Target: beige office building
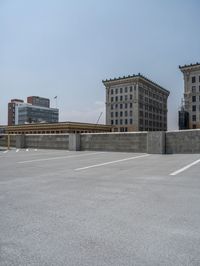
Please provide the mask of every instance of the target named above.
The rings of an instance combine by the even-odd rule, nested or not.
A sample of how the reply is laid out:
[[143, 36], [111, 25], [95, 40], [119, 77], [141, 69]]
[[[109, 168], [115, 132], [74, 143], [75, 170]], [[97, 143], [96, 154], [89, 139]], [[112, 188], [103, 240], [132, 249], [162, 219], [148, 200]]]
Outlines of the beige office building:
[[106, 89], [106, 125], [112, 125], [115, 127], [115, 131], [123, 132], [132, 131], [167, 131], [167, 100], [170, 92], [159, 85], [140, 74], [136, 75], [119, 78], [116, 78], [108, 80], [104, 80], [103, 83]]
[[185, 65], [183, 66], [179, 66], [179, 68], [183, 74], [184, 82], [184, 109], [185, 113], [188, 113], [188, 118], [189, 120], [188, 125], [189, 129], [200, 128], [200, 63], [196, 63], [196, 64]]

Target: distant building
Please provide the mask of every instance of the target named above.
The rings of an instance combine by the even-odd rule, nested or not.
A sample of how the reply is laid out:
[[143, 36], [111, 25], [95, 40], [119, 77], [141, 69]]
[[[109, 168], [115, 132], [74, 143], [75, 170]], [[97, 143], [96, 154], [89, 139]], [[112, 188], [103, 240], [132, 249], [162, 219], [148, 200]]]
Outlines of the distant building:
[[140, 74], [121, 78], [116, 78], [108, 80], [104, 80], [103, 83], [106, 89], [106, 124], [109, 125], [110, 124], [114, 126], [116, 131], [124, 132], [129, 131], [167, 131], [167, 100], [170, 92], [159, 85]]
[[54, 134], [73, 133], [97, 133], [112, 132], [113, 130], [112, 126], [108, 125], [96, 124], [89, 123], [71, 122], [60, 122], [58, 123], [47, 123], [29, 124], [10, 126], [4, 127], [6, 135], [7, 134]]
[[50, 106], [50, 100], [47, 98], [40, 97], [36, 96], [31, 96], [27, 97], [27, 103], [31, 104], [35, 106], [45, 107], [49, 108]]
[[183, 109], [185, 108], [181, 108], [181, 111], [180, 109], [178, 113], [179, 125], [179, 130], [184, 130], [189, 128], [189, 114], [188, 112]]
[[49, 99], [42, 98], [34, 96], [27, 98], [29, 102], [30, 103], [26, 103], [25, 104], [23, 100], [15, 99], [11, 100], [11, 101], [8, 105], [8, 124], [9, 126], [14, 125], [29, 124], [36, 123], [57, 123], [59, 119], [59, 110], [56, 108], [51, 108], [49, 107], [50, 103]]
[[196, 63], [196, 64], [185, 65], [183, 66], [179, 66], [179, 68], [183, 74], [184, 82], [184, 111], [188, 113], [188, 126], [187, 128], [191, 129], [200, 128], [200, 63]]

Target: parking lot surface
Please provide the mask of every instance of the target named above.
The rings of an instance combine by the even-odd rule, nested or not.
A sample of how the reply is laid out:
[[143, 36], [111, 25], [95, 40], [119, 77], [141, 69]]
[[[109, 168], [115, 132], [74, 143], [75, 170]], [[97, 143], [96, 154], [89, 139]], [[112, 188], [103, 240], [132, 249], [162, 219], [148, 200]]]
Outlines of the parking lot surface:
[[200, 265], [200, 154], [156, 155], [129, 153], [99, 152], [78, 152], [51, 150], [20, 149], [6, 150], [2, 148], [0, 152], [0, 265], [86, 265], [97, 266], [111, 265], [115, 266], [120, 265]]

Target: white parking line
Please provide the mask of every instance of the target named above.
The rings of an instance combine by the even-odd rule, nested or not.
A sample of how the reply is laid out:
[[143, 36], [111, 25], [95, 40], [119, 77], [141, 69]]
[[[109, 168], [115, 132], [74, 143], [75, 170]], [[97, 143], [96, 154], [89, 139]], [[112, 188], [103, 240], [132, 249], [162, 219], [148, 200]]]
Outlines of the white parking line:
[[87, 156], [101, 154], [106, 153], [104, 152], [99, 152], [95, 153], [90, 153], [75, 155], [63, 156], [48, 158], [39, 159], [31, 160], [17, 162], [21, 164], [26, 163], [38, 162], [43, 161], [57, 160], [61, 159], [70, 158], [78, 157]]
[[26, 151], [29, 151], [29, 149], [26, 149]]
[[10, 150], [7, 150], [2, 153], [6, 153]]
[[16, 152], [19, 152], [19, 149], [17, 149]]
[[182, 172], [195, 165], [200, 162], [200, 159], [197, 160], [193, 162], [178, 170], [170, 174], [171, 175], [173, 176], [178, 174]]
[[145, 154], [145, 155], [136, 156], [132, 157], [130, 157], [123, 159], [112, 161], [104, 163], [93, 165], [88, 166], [80, 168], [75, 169], [75, 171], [79, 171], [91, 168], [103, 166], [111, 164], [113, 164], [126, 161], [136, 159], [145, 157], [150, 156], [149, 154]]

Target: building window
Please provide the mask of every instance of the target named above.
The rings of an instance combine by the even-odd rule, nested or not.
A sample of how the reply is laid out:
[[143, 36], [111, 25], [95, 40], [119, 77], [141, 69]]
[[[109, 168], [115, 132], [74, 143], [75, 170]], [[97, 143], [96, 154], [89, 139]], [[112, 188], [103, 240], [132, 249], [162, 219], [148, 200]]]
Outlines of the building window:
[[113, 94], [113, 89], [111, 89], [111, 94]]
[[133, 122], [132, 118], [129, 120], [130, 124], [133, 124]]
[[194, 129], [196, 129], [196, 125], [194, 123], [193, 128]]
[[125, 104], [125, 108], [126, 110], [128, 106], [126, 102]]
[[130, 98], [131, 101], [133, 97], [133, 96], [131, 93]]
[[121, 118], [120, 120], [120, 125], [124, 124], [123, 123], [123, 120]]
[[121, 110], [120, 115], [121, 118], [123, 116], [123, 112]]
[[118, 117], [118, 112], [115, 112], [115, 116]]
[[115, 89], [115, 93], [118, 94], [118, 89]]
[[115, 120], [115, 124], [118, 125], [118, 120]]
[[111, 97], [111, 102], [113, 102], [113, 97]]
[[120, 104], [120, 109], [123, 109], [123, 104]]
[[120, 96], [120, 101], [123, 101], [123, 96]]
[[111, 120], [111, 125], [113, 125], [113, 120]]
[[132, 116], [132, 111], [131, 109], [129, 115]]
[[128, 112], [126, 110], [125, 112], [125, 116], [128, 116]]
[[128, 96], [126, 94], [125, 97], [125, 101], [127, 101]]
[[115, 108], [117, 109], [118, 108], [118, 104], [115, 104]]
[[127, 93], [127, 87], [125, 87], [125, 93]]
[[192, 92], [195, 93], [196, 91], [196, 86], [192, 86]]
[[193, 105], [192, 107], [192, 111], [195, 112], [196, 110], [196, 105]]
[[131, 102], [129, 106], [130, 106], [131, 109], [132, 107], [132, 103]]
[[120, 93], [123, 93], [123, 88], [120, 88]]
[[111, 103], [111, 110], [113, 110], [113, 105]]
[[132, 92], [132, 86], [130, 86], [130, 92]]
[[111, 117], [113, 117], [113, 112], [111, 112]]
[[192, 117], [192, 121], [196, 121], [196, 115], [193, 115]]
[[118, 96], [116, 96], [115, 99], [115, 101], [118, 101]]
[[196, 96], [192, 96], [192, 102], [196, 102]]
[[194, 75], [192, 78], [192, 83], [195, 83], [196, 81], [196, 77]]
[[126, 118], [125, 120], [125, 124], [127, 125], [128, 124], [128, 120]]

